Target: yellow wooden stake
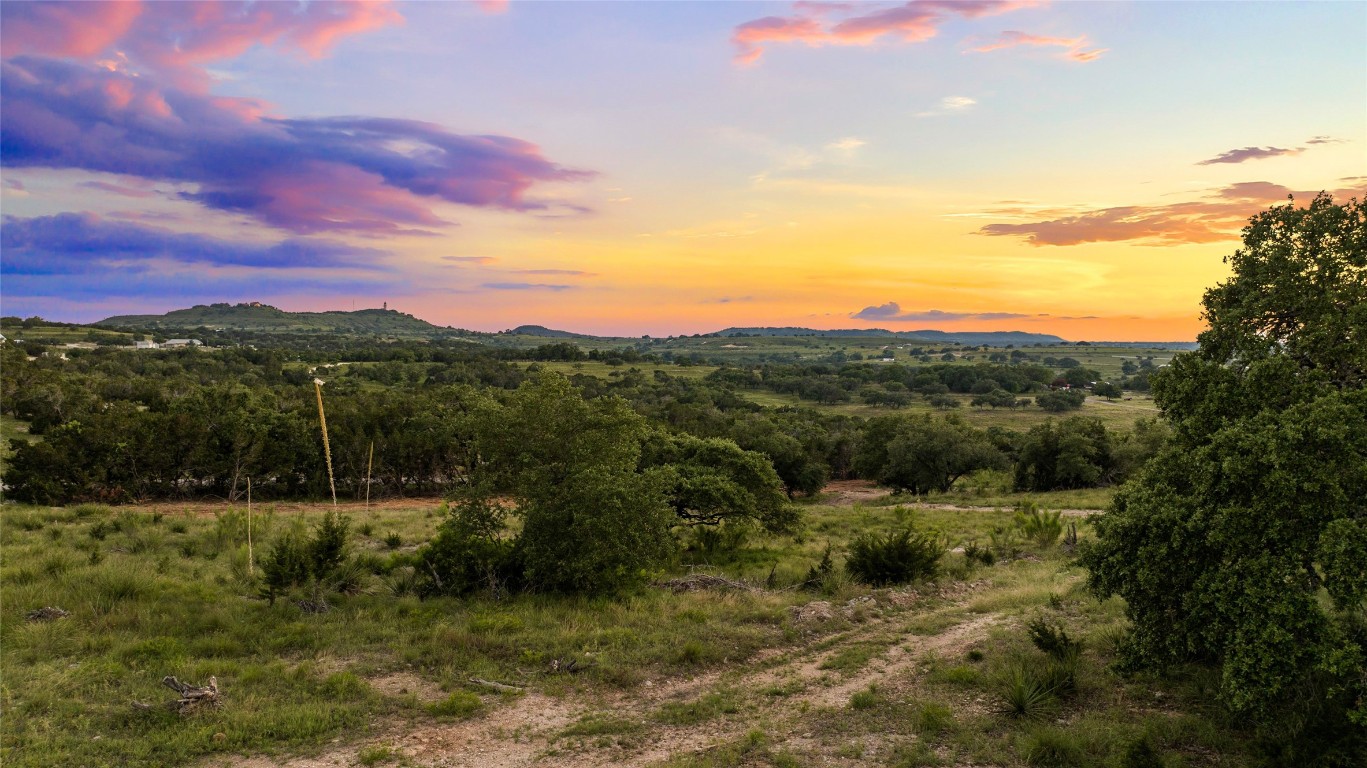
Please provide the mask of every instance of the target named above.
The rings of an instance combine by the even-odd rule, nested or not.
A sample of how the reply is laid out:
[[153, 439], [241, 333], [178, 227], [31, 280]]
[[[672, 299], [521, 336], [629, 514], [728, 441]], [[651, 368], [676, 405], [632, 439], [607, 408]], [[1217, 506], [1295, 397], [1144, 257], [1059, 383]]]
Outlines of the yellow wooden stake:
[[247, 477], [247, 512], [248, 516], [247, 527], [247, 540], [249, 552], [249, 576], [254, 576], [254, 557], [252, 539], [252, 499], [251, 478]]
[[366, 480], [365, 495], [365, 508], [368, 513], [369, 507], [369, 501], [372, 469], [373, 465], [373, 451], [374, 445], [372, 440], [370, 443], [369, 449]]
[[330, 454], [330, 448], [321, 389], [324, 382], [316, 377], [314, 381], [320, 417], [320, 422], [325, 452], [325, 457], [334, 509], [337, 507], [337, 502], [334, 477]]

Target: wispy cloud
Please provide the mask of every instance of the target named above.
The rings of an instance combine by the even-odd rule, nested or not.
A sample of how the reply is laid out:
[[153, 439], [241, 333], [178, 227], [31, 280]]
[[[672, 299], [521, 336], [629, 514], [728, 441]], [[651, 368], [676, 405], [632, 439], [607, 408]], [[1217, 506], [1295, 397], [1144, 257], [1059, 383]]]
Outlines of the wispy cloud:
[[945, 96], [933, 108], [917, 113], [917, 117], [931, 117], [964, 113], [973, 107], [978, 103], [976, 99], [965, 96]]
[[[1289, 197], [1304, 201], [1314, 197], [1319, 191], [1294, 191], [1284, 186], [1263, 181], [1238, 183], [1214, 190], [1200, 199], [1159, 206], [1119, 206], [1060, 213], [1053, 218], [1014, 224], [1000, 223], [987, 225], [978, 230], [978, 234], [1020, 237], [1032, 245], [1066, 246], [1092, 242], [1132, 241], [1150, 245], [1177, 245], [1226, 241], [1234, 239], [1250, 217], [1271, 205], [1287, 202]], [[1334, 198], [1367, 197], [1367, 184], [1331, 191]], [[1010, 207], [987, 212], [1016, 218], [1041, 215], [1039, 211]]]
[[496, 258], [485, 256], [442, 256], [440, 260], [458, 264], [471, 264], [483, 266], [495, 262]]
[[1197, 163], [1197, 165], [1236, 164], [1254, 160], [1280, 156], [1297, 155], [1305, 151], [1304, 148], [1282, 148], [1270, 146], [1262, 147], [1252, 146], [1230, 150], [1214, 157]]
[[934, 309], [914, 311], [904, 311], [897, 302], [888, 302], [882, 305], [870, 306], [849, 315], [853, 319], [871, 320], [882, 322], [928, 322], [974, 320], [1001, 320], [1031, 318], [1037, 315], [1007, 312], [953, 312]]
[[395, 274], [386, 263], [386, 252], [315, 238], [296, 238], [270, 242], [222, 238], [183, 233], [122, 221], [111, 221], [84, 212], [29, 218], [6, 216], [0, 219], [0, 248], [5, 253], [0, 265], [7, 303], [31, 297], [63, 297], [70, 300], [114, 295], [124, 299], [177, 297], [182, 300], [208, 299], [219, 301], [231, 296], [260, 297], [267, 294], [383, 290], [393, 293], [408, 291], [406, 281]]
[[493, 282], [481, 284], [482, 288], [501, 291], [549, 291], [558, 292], [572, 289], [576, 287], [564, 284], [551, 284], [520, 282]]
[[1094, 48], [1085, 35], [1069, 38], [1039, 35], [1012, 30], [1002, 32], [995, 41], [971, 48], [967, 52], [984, 53], [1022, 46], [1039, 47], [1057, 47], [1065, 49], [1061, 55], [1065, 58], [1078, 62], [1087, 62], [1094, 61], [1110, 49]]
[[79, 184], [82, 188], [92, 189], [124, 197], [143, 199], [154, 197], [158, 193], [148, 185], [125, 185], [99, 181], [87, 181]]
[[769, 45], [798, 42], [814, 47], [829, 45], [867, 46], [889, 39], [905, 43], [917, 43], [933, 38], [945, 22], [954, 16], [971, 19], [1005, 13], [1036, 4], [1027, 0], [913, 0], [896, 6], [870, 9], [868, 5], [851, 3], [807, 2], [794, 3], [792, 16], [769, 16], [740, 24], [733, 30], [732, 39], [737, 64], [756, 64]]
[[597, 273], [589, 272], [580, 270], [558, 269], [520, 269], [512, 271], [518, 274], [537, 275], [549, 275], [579, 277], [590, 277], [597, 276]]
[[157, 259], [184, 263], [276, 269], [293, 268], [352, 268], [370, 270], [383, 269], [381, 251], [315, 238], [297, 238], [268, 243], [217, 238], [204, 235], [180, 233], [135, 223], [109, 221], [90, 213], [66, 213], [30, 218], [5, 216], [0, 224], [0, 239], [5, 255], [2, 267], [6, 274], [54, 274], [95, 262], [144, 262]]
[[848, 153], [852, 153], [867, 145], [867, 142], [857, 137], [846, 137], [835, 141], [831, 142], [826, 145], [827, 149]]

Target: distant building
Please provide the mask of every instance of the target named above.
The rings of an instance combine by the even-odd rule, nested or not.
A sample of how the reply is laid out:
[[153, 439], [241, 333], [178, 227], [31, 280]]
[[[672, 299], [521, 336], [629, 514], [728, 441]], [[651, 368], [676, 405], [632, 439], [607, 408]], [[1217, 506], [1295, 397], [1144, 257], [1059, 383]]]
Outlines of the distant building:
[[156, 349], [161, 346], [157, 342], [149, 340], [142, 340], [138, 341], [135, 341], [135, 348], [140, 349]]
[[195, 347], [203, 345], [201, 341], [194, 339], [170, 339], [161, 345], [163, 348], [184, 347]]

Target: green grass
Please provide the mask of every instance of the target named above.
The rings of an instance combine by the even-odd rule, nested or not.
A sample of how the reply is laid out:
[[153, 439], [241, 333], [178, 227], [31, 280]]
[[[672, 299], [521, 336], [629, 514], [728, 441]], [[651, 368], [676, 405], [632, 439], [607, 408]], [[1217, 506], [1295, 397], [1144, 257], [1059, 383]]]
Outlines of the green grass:
[[869, 418], [888, 415], [955, 414], [971, 425], [981, 428], [996, 426], [1023, 432], [1048, 420], [1077, 415], [1099, 418], [1109, 430], [1129, 431], [1138, 419], [1155, 417], [1159, 414], [1150, 397], [1135, 394], [1132, 400], [1111, 403], [1099, 398], [1089, 398], [1081, 409], [1060, 414], [1052, 413], [1035, 406], [1012, 409], [975, 408], [970, 406], [973, 395], [950, 395], [962, 404], [959, 408], [944, 409], [935, 407], [919, 398], [905, 407], [894, 409], [855, 402], [832, 404], [824, 404], [802, 399], [795, 395], [753, 390], [739, 390], [738, 394], [754, 403], [771, 408], [810, 408], [821, 412]]
[[[496, 730], [500, 709], [530, 700], [490, 692], [469, 682], [472, 677], [508, 683], [567, 702], [576, 717], [549, 738], [553, 750], [635, 750], [679, 729], [718, 735], [713, 747], [673, 757], [670, 766], [807, 765], [828, 758], [884, 764], [1023, 764], [1059, 759], [1109, 766], [1142, 740], [1171, 765], [1204, 764], [1211, 753], [1233, 767], [1250, 763], [1239, 735], [1204, 713], [1201, 685], [1154, 678], [1120, 679], [1109, 669], [1126, 625], [1119, 601], [1099, 602], [1085, 593], [1084, 575], [1056, 551], [971, 571], [972, 591], [946, 577], [908, 603], [846, 581], [830, 596], [790, 589], [832, 544], [838, 567], [853, 536], [914, 525], [935, 528], [951, 539], [977, 537], [1011, 520], [1011, 510], [969, 512], [858, 505], [852, 508], [810, 504], [802, 532], [784, 536], [756, 534], [746, 550], [713, 557], [712, 571], [760, 584], [774, 568], [779, 590], [681, 593], [649, 588], [613, 599], [520, 595], [501, 600], [416, 599], [401, 557], [432, 535], [440, 519], [433, 508], [382, 508], [353, 520], [353, 547], [370, 565], [358, 594], [330, 596], [331, 612], [310, 615], [288, 600], [258, 600], [259, 561], [295, 518], [262, 506], [255, 509], [256, 578], [248, 570], [241, 509], [210, 517], [85, 505], [64, 509], [0, 506], [0, 709], [0, 763], [7, 765], [166, 765], [266, 753], [277, 758], [355, 744], [354, 761], [366, 765], [402, 764], [393, 730], [469, 720]], [[1009, 669], [1041, 659], [1024, 633], [1024, 623], [1041, 614], [1084, 642], [1074, 693], [1056, 703], [1046, 727], [992, 712]], [[216, 676], [225, 706], [190, 717], [131, 708], [134, 699], [156, 705], [173, 697], [159, 682], [167, 674], [196, 685]], [[878, 609], [798, 627], [789, 609], [818, 598], [840, 606], [865, 595], [876, 598]], [[970, 647], [922, 655], [926, 640], [991, 613], [993, 621]], [[715, 680], [675, 699], [634, 701], [650, 681], [688, 680], [715, 673]], [[827, 679], [858, 680], [859, 690], [833, 707], [809, 707], [809, 698], [826, 689]], [[440, 695], [421, 700], [372, 682], [401, 671]], [[872, 660], [895, 644], [917, 663], [885, 679]], [[27, 622], [26, 612], [49, 604], [72, 612], [67, 619]], [[574, 659], [593, 664], [577, 675], [553, 674], [551, 661]], [[795, 734], [812, 734], [799, 749], [786, 743]], [[746, 676], [763, 671], [773, 676], [756, 686]], [[392, 551], [384, 539], [393, 531], [402, 543]]]
[[534, 365], [569, 376], [577, 374], [592, 376], [610, 381], [633, 369], [638, 370], [646, 375], [649, 380], [659, 370], [672, 377], [687, 379], [701, 379], [717, 369], [717, 366], [684, 366], [644, 363], [623, 364], [614, 366], [602, 361], [583, 361], [581, 362], [553, 362], [519, 363], [522, 369]]

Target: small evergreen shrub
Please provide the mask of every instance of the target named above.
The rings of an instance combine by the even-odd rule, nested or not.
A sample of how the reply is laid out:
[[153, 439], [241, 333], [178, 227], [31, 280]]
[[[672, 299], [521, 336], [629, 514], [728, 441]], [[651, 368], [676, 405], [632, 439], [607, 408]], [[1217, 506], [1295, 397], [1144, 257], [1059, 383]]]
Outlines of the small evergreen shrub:
[[824, 587], [831, 579], [834, 573], [834, 565], [831, 557], [832, 549], [829, 543], [824, 551], [821, 561], [810, 569], [802, 585], [804, 589], [812, 591], [824, 591]]
[[981, 546], [975, 541], [970, 541], [965, 544], [963, 549], [965, 558], [970, 563], [976, 562], [986, 566], [991, 566], [995, 564], [996, 560], [996, 556], [990, 546]]
[[349, 518], [339, 515], [331, 509], [324, 517], [315, 530], [308, 547], [311, 570], [312, 574], [321, 579], [329, 575], [345, 560], [348, 531], [350, 523]]
[[855, 580], [874, 586], [908, 583], [920, 579], [932, 577], [938, 573], [940, 559], [946, 548], [940, 537], [932, 533], [916, 532], [909, 528], [882, 537], [872, 534], [863, 535], [853, 540], [845, 568]]
[[278, 596], [307, 581], [310, 575], [310, 563], [307, 544], [297, 530], [290, 530], [278, 539], [262, 563], [263, 581], [263, 594], [272, 605]]

